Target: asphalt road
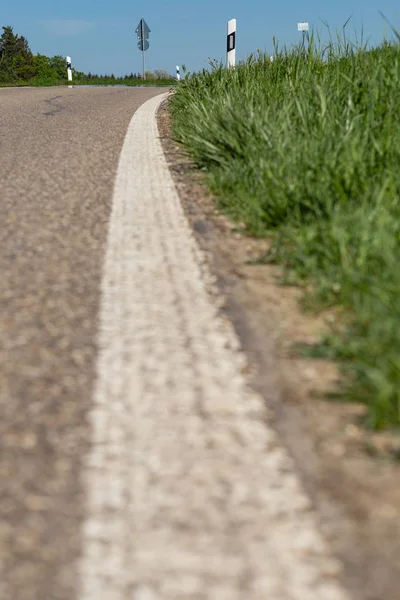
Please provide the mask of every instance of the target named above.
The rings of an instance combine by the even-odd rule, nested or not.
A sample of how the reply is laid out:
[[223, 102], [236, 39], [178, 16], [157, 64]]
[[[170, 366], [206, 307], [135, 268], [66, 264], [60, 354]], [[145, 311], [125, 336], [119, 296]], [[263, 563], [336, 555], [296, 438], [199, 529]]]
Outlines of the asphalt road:
[[1, 180], [0, 429], [1, 450], [0, 475], [0, 600], [323, 600], [350, 600], [340, 580], [341, 570], [319, 528], [317, 514], [303, 488], [291, 458], [274, 429], [263, 399], [247, 383], [248, 366], [209, 269], [186, 219], [160, 144], [156, 115], [160, 100], [157, 90], [111, 89], [20, 90], [0, 90]]
[[0, 89], [0, 461], [0, 600], [73, 600], [77, 588], [75, 562], [80, 553], [79, 527], [84, 514], [82, 489], [79, 477], [81, 460], [87, 450], [89, 439], [87, 413], [91, 400], [94, 373], [95, 343], [101, 274], [114, 179], [125, 134], [133, 113], [142, 103], [162, 90], [148, 89]]

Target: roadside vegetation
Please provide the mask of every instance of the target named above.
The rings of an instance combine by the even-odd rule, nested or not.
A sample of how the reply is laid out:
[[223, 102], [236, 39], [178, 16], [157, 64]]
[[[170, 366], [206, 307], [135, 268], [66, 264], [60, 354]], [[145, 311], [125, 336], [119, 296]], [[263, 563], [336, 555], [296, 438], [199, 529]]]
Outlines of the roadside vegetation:
[[400, 44], [388, 42], [374, 49], [356, 48], [342, 36], [325, 48], [311, 36], [305, 43], [291, 49], [276, 50], [273, 62], [260, 52], [232, 70], [212, 62], [211, 70], [185, 77], [171, 100], [174, 132], [200, 169], [204, 170], [207, 181], [221, 208], [251, 235], [271, 237], [272, 248], [264, 260], [279, 263], [284, 267], [286, 283], [304, 286], [306, 307], [314, 309], [329, 309], [335, 320], [319, 346], [308, 350], [311, 354], [338, 360], [343, 368], [342, 388], [338, 394], [339, 398], [364, 403], [368, 408], [368, 425], [376, 429], [400, 426]]
[[[45, 86], [68, 85], [66, 62], [65, 57], [58, 55], [50, 57], [40, 54], [33, 55], [26, 38], [15, 33], [10, 25], [2, 28], [3, 32], [0, 38], [0, 87], [17, 86]], [[146, 77], [144, 81], [142, 75], [133, 73], [123, 77], [117, 77], [113, 74], [99, 75], [90, 73], [86, 74], [72, 68], [73, 78], [73, 85], [127, 85], [131, 86], [154, 85], [168, 86], [176, 83], [172, 76], [162, 70], [157, 70], [153, 72], [146, 72]]]

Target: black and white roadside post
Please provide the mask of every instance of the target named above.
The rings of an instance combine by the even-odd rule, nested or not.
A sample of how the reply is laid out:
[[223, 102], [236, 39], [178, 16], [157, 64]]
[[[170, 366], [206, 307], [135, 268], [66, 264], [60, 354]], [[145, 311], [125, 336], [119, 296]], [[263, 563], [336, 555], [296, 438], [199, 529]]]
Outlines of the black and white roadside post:
[[145, 79], [145, 53], [149, 47], [149, 34], [151, 31], [148, 26], [144, 19], [142, 18], [135, 32], [137, 35], [138, 41], [138, 45], [137, 43], [138, 48], [142, 53], [142, 61], [143, 79]]
[[67, 56], [66, 59], [67, 74], [68, 78], [68, 82], [72, 82], [72, 72], [71, 57]]
[[176, 68], [176, 77], [177, 81], [180, 81], [181, 79], [180, 70], [180, 66], [177, 65]]
[[227, 37], [227, 68], [235, 67], [236, 63], [236, 19], [233, 19], [228, 22]]

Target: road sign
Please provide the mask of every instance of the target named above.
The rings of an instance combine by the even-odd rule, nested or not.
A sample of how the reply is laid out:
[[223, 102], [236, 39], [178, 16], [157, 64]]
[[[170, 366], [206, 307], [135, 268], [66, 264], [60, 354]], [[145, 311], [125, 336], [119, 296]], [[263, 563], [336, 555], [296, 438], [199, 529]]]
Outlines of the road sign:
[[143, 52], [148, 50], [149, 48], [149, 42], [146, 40], [139, 40], [138, 44], [137, 45], [138, 49]]
[[301, 32], [305, 32], [309, 30], [309, 23], [305, 22], [301, 22], [303, 23], [298, 23], [298, 31]]
[[149, 35], [151, 31], [144, 19], [142, 18], [139, 23], [135, 31], [137, 35], [138, 41], [137, 47], [142, 52], [142, 56], [143, 68], [142, 66], [143, 79], [145, 79], [145, 53], [149, 48]]
[[135, 32], [137, 35], [139, 41], [142, 42], [149, 39], [149, 35], [151, 31], [144, 19], [141, 19]]

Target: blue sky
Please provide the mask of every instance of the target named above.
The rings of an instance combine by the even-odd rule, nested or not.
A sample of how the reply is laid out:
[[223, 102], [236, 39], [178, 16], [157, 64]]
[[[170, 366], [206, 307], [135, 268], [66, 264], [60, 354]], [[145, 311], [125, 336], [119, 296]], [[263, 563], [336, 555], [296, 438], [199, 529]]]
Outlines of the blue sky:
[[141, 55], [136, 45], [135, 29], [141, 17], [145, 18], [151, 30], [150, 48], [146, 54], [147, 68], [174, 72], [176, 64], [186, 64], [189, 70], [196, 71], [207, 66], [208, 57], [219, 59], [225, 58], [226, 36], [226, 21], [232, 18], [237, 18], [237, 58], [244, 58], [257, 48], [272, 51], [272, 37], [276, 36], [281, 43], [290, 44], [298, 40], [297, 21], [308, 21], [310, 25], [322, 29], [321, 20], [327, 21], [332, 29], [340, 28], [349, 16], [354, 15], [349, 29], [364, 30], [364, 35], [371, 38], [371, 44], [378, 44], [385, 35], [390, 38], [390, 30], [379, 14], [379, 9], [400, 31], [400, 4], [392, 0], [335, 0], [331, 1], [303, 0], [270, 1], [262, 0], [67, 0], [57, 3], [53, 0], [19, 0], [15, 2], [5, 0], [0, 13], [1, 25], [12, 25], [15, 31], [26, 36], [34, 53], [71, 55], [74, 68], [88, 72], [123, 74], [141, 71]]

